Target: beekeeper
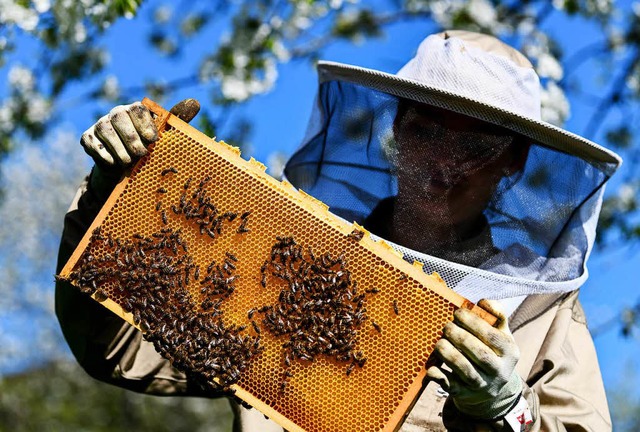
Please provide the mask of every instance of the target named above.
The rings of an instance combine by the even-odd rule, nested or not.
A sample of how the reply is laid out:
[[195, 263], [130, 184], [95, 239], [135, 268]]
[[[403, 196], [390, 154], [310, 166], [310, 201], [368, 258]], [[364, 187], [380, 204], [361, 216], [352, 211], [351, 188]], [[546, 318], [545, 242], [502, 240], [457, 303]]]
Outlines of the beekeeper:
[[[520, 431], [611, 430], [611, 422], [596, 354], [577, 295], [587, 276], [586, 262], [592, 247], [605, 183], [621, 163], [618, 156], [596, 144], [541, 120], [540, 83], [530, 63], [521, 53], [490, 36], [463, 31], [448, 31], [426, 37], [415, 56], [395, 75], [344, 64], [319, 62], [320, 87], [305, 140], [286, 165], [285, 175], [291, 183], [328, 204], [334, 213], [348, 220], [358, 222], [402, 252], [408, 261], [422, 261], [426, 272], [437, 271], [452, 288], [500, 318], [494, 328], [465, 309], [458, 310], [452, 323], [447, 324], [435, 350], [442, 363], [427, 370], [430, 380], [403, 425], [401, 431], [476, 430]], [[58, 283], [55, 307], [65, 335], [78, 361], [93, 377], [133, 390], [155, 394], [219, 396], [202, 391], [160, 357], [138, 331], [68, 284]], [[149, 113], [140, 103], [115, 108], [82, 135], [81, 143], [96, 164], [66, 215], [58, 268], [63, 266], [123, 172], [123, 168], [134, 162], [158, 136]], [[234, 431], [279, 431], [283, 430], [256, 411], [231, 403], [235, 413]], [[188, 122], [196, 113], [192, 100], [175, 109]]]

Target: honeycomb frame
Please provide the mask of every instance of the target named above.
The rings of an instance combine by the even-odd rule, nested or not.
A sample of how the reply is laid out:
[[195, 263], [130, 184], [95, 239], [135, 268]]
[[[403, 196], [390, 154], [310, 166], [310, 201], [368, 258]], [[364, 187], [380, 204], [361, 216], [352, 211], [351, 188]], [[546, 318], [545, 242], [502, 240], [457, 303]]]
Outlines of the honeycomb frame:
[[[258, 270], [276, 237], [293, 236], [302, 244], [320, 253], [331, 252], [345, 257], [353, 278], [363, 290], [376, 288], [379, 292], [366, 298], [367, 321], [358, 329], [358, 347], [368, 359], [365, 364], [345, 374], [345, 364], [321, 356], [312, 362], [296, 361], [287, 369], [282, 361], [282, 339], [261, 331], [264, 349], [232, 387], [237, 396], [289, 431], [397, 431], [426, 384], [426, 369], [435, 345], [445, 324], [453, 319], [453, 312], [460, 307], [471, 310], [493, 325], [497, 319], [450, 289], [439, 276], [426, 274], [419, 263], [410, 264], [384, 241], [374, 241], [362, 226], [348, 223], [330, 213], [327, 206], [285, 181], [281, 182], [266, 174], [265, 166], [252, 158], [248, 161], [240, 157], [239, 149], [211, 139], [147, 98], [142, 103], [155, 114], [160, 137], [117, 185], [59, 276], [68, 279], [89, 247], [95, 228], [119, 237], [139, 233], [148, 235], [168, 224], [183, 231], [195, 260], [203, 267], [212, 256], [220, 260], [224, 253], [231, 251], [239, 258], [237, 290], [220, 306], [232, 323], [249, 327], [248, 333], [257, 334], [250, 327], [247, 312], [262, 305], [273, 304], [281, 287], [272, 277], [265, 286]], [[208, 175], [213, 177], [211, 193], [222, 210], [251, 211], [247, 233], [240, 230], [215, 237], [199, 234], [171, 211], [160, 217], [158, 201], [178, 201], [178, 193], [190, 183]], [[93, 298], [126, 321], [140, 329], [133, 315], [122, 308], [122, 299], [111, 289], [106, 297], [93, 294]], [[286, 369], [293, 374], [285, 391], [279, 389], [278, 378]], [[166, 175], [169, 165], [177, 171]]]

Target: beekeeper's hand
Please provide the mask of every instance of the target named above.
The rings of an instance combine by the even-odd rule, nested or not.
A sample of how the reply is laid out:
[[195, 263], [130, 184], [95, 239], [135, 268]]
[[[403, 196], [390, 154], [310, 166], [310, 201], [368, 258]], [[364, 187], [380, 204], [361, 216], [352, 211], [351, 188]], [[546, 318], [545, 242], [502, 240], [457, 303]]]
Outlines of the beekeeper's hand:
[[482, 300], [477, 304], [498, 318], [498, 324], [494, 327], [472, 312], [462, 308], [455, 311], [453, 321], [444, 327], [442, 339], [437, 342], [435, 351], [452, 371], [433, 366], [428, 369], [427, 376], [436, 381], [448, 392], [458, 410], [463, 413], [472, 417], [482, 419], [495, 419], [507, 414], [523, 390], [523, 382], [515, 370], [520, 354], [514, 339], [509, 330], [507, 319], [496, 301]]
[[[150, 111], [140, 101], [131, 104], [116, 106], [106, 115], [101, 118], [82, 135], [81, 144], [87, 153], [93, 158], [95, 165], [91, 177], [91, 184], [98, 193], [106, 198], [126, 169], [147, 153], [146, 147], [158, 139], [158, 132]], [[192, 120], [201, 108], [196, 99], [187, 99], [178, 103], [171, 109], [171, 113], [188, 122]]]

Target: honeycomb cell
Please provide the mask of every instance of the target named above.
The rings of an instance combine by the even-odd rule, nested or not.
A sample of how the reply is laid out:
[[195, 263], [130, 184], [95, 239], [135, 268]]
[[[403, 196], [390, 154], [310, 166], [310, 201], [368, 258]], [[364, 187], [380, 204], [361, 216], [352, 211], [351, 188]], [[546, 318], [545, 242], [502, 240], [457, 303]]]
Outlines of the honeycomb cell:
[[[405, 411], [419, 394], [427, 362], [444, 325], [452, 319], [454, 310], [466, 301], [449, 292], [440, 279], [426, 275], [365, 235], [353, 234], [355, 228], [333, 217], [310, 199], [252, 167], [224, 144], [213, 142], [182, 122], [170, 117], [158, 140], [116, 189], [89, 231], [99, 227], [101, 236], [111, 239], [149, 238], [163, 230], [178, 232], [191, 262], [183, 283], [194, 313], [202, 313], [207, 298], [216, 303], [226, 326], [236, 326], [242, 338], [259, 338], [262, 351], [252, 357], [237, 378], [238, 395], [290, 430], [319, 431], [391, 431], [396, 429]], [[270, 255], [278, 237], [292, 237], [305, 251], [341, 257], [359, 293], [365, 293], [366, 320], [356, 329], [355, 348], [366, 357], [365, 363], [346, 374], [347, 365], [328, 355], [317, 355], [312, 362], [293, 358], [286, 368], [283, 346], [288, 338], [271, 334], [262, 321], [263, 314], [250, 311], [278, 303], [283, 281], [270, 274], [263, 279], [261, 268]], [[97, 259], [102, 259], [114, 249], [106, 242], [91, 244], [89, 232], [61, 274], [64, 278], [86, 263], [88, 251]], [[130, 292], [112, 280], [99, 287], [113, 303], [105, 302], [116, 314], [128, 309]], [[232, 290], [219, 291], [224, 283], [234, 286]], [[165, 112], [151, 106], [161, 120]], [[282, 381], [288, 370], [290, 374], [283, 389]], [[133, 324], [135, 320], [131, 313], [124, 316]], [[208, 285], [200, 282], [209, 277]]]

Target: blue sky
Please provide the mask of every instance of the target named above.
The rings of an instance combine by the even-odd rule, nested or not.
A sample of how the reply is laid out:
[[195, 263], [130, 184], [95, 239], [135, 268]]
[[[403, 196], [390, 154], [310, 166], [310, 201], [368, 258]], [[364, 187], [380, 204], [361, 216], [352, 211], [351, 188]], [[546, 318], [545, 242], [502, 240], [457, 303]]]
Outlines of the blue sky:
[[[290, 64], [279, 68], [279, 77], [275, 91], [255, 98], [236, 111], [250, 118], [254, 123], [253, 156], [264, 162], [272, 151], [279, 150], [287, 154], [292, 153], [303, 136], [315, 94], [317, 78], [312, 66], [307, 62]], [[191, 71], [213, 40], [217, 40], [221, 29], [214, 29], [199, 35], [188, 54], [172, 60], [164, 60], [149, 55], [145, 37], [149, 24], [145, 18], [148, 11], [144, 6], [138, 19], [118, 21], [108, 32], [104, 42], [109, 48], [111, 60], [108, 73], [115, 75], [123, 87], [140, 84], [143, 76], [162, 76], [168, 80], [185, 75], [185, 71]], [[603, 253], [595, 252], [589, 264], [591, 277], [582, 290], [581, 298], [590, 323], [595, 326], [615, 315], [624, 306], [628, 306], [637, 300], [640, 271], [638, 249], [622, 249]], [[338, 43], [327, 50], [322, 58], [393, 72], [397, 71], [412, 55], [420, 42], [432, 29], [417, 22], [390, 27], [387, 37], [357, 45]], [[630, 339], [622, 338], [617, 331], [609, 331], [595, 340], [606, 386], [614, 387], [624, 378], [621, 373], [625, 365], [632, 364], [638, 370], [640, 355], [640, 346], [637, 336]], [[73, 86], [64, 96], [60, 107], [62, 124], [79, 134], [91, 125], [95, 111], [106, 113], [111, 107], [107, 105], [98, 108], [77, 102], [77, 95], [86, 92], [86, 87]], [[590, 42], [590, 27], [578, 20], [565, 20], [557, 23], [553, 17], [547, 24], [562, 31], [561, 40], [567, 54]], [[583, 131], [592, 106], [582, 103], [573, 103], [572, 116], [565, 127], [578, 134]], [[186, 97], [199, 97], [199, 88], [180, 90], [168, 104]], [[28, 65], [30, 44], [25, 42], [18, 56]], [[597, 64], [585, 64], [585, 70], [596, 70]], [[0, 83], [0, 93], [6, 89]], [[200, 97], [206, 103], [207, 95]], [[4, 74], [0, 72], [0, 79], [4, 79]]]

